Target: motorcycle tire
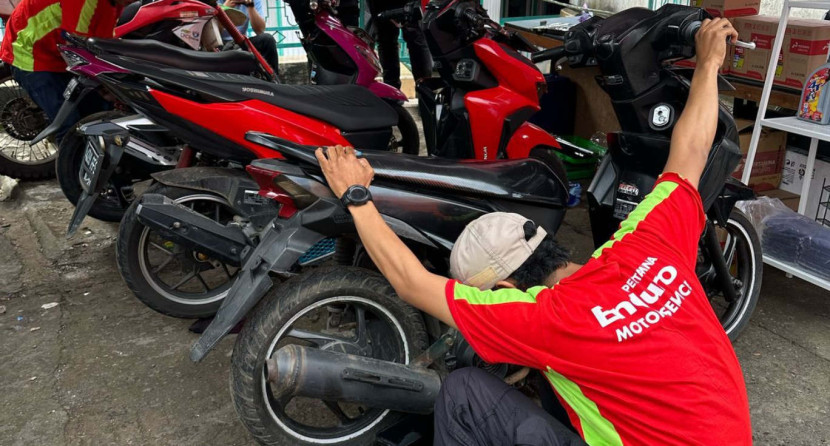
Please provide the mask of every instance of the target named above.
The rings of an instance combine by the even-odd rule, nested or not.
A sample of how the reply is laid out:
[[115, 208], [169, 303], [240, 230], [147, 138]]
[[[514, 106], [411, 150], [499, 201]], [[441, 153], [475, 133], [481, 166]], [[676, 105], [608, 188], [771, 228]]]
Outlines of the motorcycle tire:
[[735, 257], [732, 263], [727, 265], [730, 269], [730, 273], [734, 272], [733, 277], [741, 281], [741, 287], [738, 291], [740, 300], [729, 306], [726, 312], [722, 315], [716, 310], [718, 316], [728, 337], [734, 342], [746, 327], [753, 313], [758, 301], [761, 288], [763, 267], [762, 250], [760, 240], [753, 226], [749, 220], [741, 211], [734, 209], [730, 214], [725, 230], [737, 241], [734, 248], [735, 252]]
[[[319, 268], [295, 277], [272, 289], [250, 314], [234, 345], [231, 368], [230, 388], [237, 413], [245, 426], [261, 445], [367, 445], [374, 444], [376, 434], [396, 420], [398, 413], [380, 409], [369, 409], [350, 421], [357, 423], [352, 429], [339, 431], [335, 428], [325, 431], [297, 423], [274, 399], [264, 372], [265, 362], [276, 348], [277, 343], [294, 323], [303, 324], [310, 312], [327, 310], [330, 306], [353, 302], [381, 312], [388, 317], [391, 336], [395, 338], [399, 347], [395, 353], [400, 361], [408, 350], [409, 361], [427, 347], [427, 337], [422, 314], [399, 299], [390, 285], [380, 274], [360, 268], [343, 266], [335, 268]], [[322, 419], [324, 414], [317, 411], [314, 420]], [[367, 417], [362, 424], [355, 422], [361, 417]], [[381, 350], [375, 342], [374, 354]], [[325, 403], [336, 405], [342, 411], [337, 401]], [[342, 425], [344, 418], [337, 418]], [[288, 401], [284, 407], [291, 407]], [[364, 322], [370, 318], [364, 316]]]
[[413, 155], [419, 155], [420, 151], [420, 133], [414, 119], [402, 104], [391, 104], [395, 111], [398, 117], [398, 121], [397, 128], [402, 138], [398, 142], [401, 153]]
[[[135, 200], [127, 210], [121, 222], [116, 243], [116, 260], [121, 275], [128, 287], [140, 301], [152, 309], [165, 315], [179, 318], [194, 319], [211, 317], [216, 313], [233, 282], [233, 276], [226, 265], [222, 265], [227, 275], [227, 282], [211, 290], [206, 284], [204, 293], [190, 293], [179, 291], [177, 287], [172, 287], [159, 277], [158, 267], [151, 264], [149, 249], [155, 246], [157, 250], [160, 243], [152, 241], [153, 232], [137, 220], [136, 213], [140, 200]], [[205, 203], [231, 209], [228, 213], [232, 215], [233, 211], [225, 199], [217, 195], [201, 191], [169, 186], [159, 183], [155, 183], [146, 189], [145, 194], [160, 194], [183, 205]], [[197, 264], [197, 253], [187, 250], [181, 250], [173, 260], [173, 270], [180, 266], [183, 275], [186, 266], [193, 266], [193, 272], [202, 263], [213, 263], [211, 259], [201, 259], [201, 263]], [[179, 247], [173, 243], [171, 247], [161, 246], [175, 253]], [[200, 271], [199, 280], [205, 283]], [[226, 219], [223, 223], [230, 221], [232, 217]]]
[[[7, 154], [12, 146], [17, 147], [22, 151], [35, 155], [35, 148], [29, 147], [28, 142], [47, 125], [48, 121], [45, 115], [31, 100], [23, 88], [14, 81], [7, 65], [0, 63], [0, 130], [4, 138], [0, 138], [0, 174], [23, 180], [39, 180], [51, 178], [55, 175], [55, 162], [58, 150], [52, 138], [40, 142], [35, 146], [42, 150], [46, 150], [46, 155], [43, 159], [32, 162], [25, 162]], [[34, 112], [32, 114], [43, 114], [36, 122], [43, 121], [41, 126], [31, 127], [32, 115], [23, 116], [13, 113], [23, 109]], [[14, 150], [12, 154], [16, 154], [19, 150]], [[35, 107], [38, 111], [33, 111]]]
[[[72, 204], [76, 206], [82, 192], [79, 174], [80, 166], [84, 156], [86, 147], [86, 137], [80, 133], [79, 127], [84, 124], [98, 120], [104, 120], [117, 118], [125, 116], [124, 112], [114, 111], [106, 111], [93, 114], [82, 119], [66, 134], [61, 142], [56, 162], [55, 171], [58, 182], [64, 195]], [[95, 202], [87, 215], [96, 219], [109, 222], [120, 222], [127, 208], [115, 197], [109, 199], [100, 196]]]

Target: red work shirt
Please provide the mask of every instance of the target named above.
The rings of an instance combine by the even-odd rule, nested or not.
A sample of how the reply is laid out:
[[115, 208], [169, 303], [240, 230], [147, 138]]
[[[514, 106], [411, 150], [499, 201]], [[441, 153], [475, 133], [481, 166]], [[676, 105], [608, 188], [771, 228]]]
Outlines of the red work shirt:
[[513, 289], [482, 291], [450, 280], [445, 290], [455, 324], [477, 353], [488, 362], [518, 364], [536, 368], [544, 372], [581, 435], [589, 445], [748, 445], [752, 442], [748, 402], [743, 376], [736, 355], [695, 274], [698, 241], [705, 222], [701, 199], [694, 187], [676, 174], [663, 174], [653, 190], [625, 220], [609, 242], [598, 249], [587, 264], [552, 288], [536, 287], [525, 292]]
[[114, 34], [114, 30], [121, 8], [116, 6], [109, 0], [23, 0], [15, 8], [7, 23], [0, 53], [0, 57], [4, 62], [26, 71], [48, 71], [59, 72], [66, 69], [66, 65], [59, 52], [57, 45], [64, 42], [61, 31], [84, 36], [112, 38]]

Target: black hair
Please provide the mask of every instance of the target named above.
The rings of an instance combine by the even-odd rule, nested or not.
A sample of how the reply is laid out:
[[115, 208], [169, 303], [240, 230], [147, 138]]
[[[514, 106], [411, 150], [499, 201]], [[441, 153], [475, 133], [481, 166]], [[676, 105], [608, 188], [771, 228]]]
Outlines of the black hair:
[[508, 277], [515, 282], [517, 288], [523, 290], [540, 285], [544, 285], [545, 281], [554, 271], [567, 265], [570, 259], [570, 252], [562, 246], [549, 234], [544, 237], [540, 244], [526, 261], [515, 271]]

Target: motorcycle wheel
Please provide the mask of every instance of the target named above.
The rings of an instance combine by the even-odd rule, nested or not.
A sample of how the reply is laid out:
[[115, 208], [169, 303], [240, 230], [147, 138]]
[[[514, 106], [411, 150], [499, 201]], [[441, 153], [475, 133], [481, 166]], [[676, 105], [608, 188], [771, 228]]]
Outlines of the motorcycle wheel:
[[394, 108], [398, 118], [398, 122], [397, 126], [393, 128], [393, 140], [391, 144], [393, 147], [393, 151], [399, 151], [404, 154], [419, 155], [420, 151], [420, 138], [418, 129], [414, 119], [402, 104], [390, 104]]
[[[128, 209], [120, 225], [116, 248], [116, 258], [120, 273], [127, 285], [140, 301], [157, 312], [173, 317], [194, 319], [213, 316], [226, 296], [238, 269], [193, 250], [187, 249], [165, 239], [159, 234], [139, 222], [136, 217], [136, 211], [139, 201], [135, 200]], [[225, 224], [231, 221], [235, 213], [224, 198], [210, 193], [168, 186], [157, 183], [148, 188], [145, 193], [161, 194], [174, 201]]]
[[713, 269], [706, 260], [702, 271], [699, 261], [698, 276], [703, 284], [713, 308], [730, 340], [735, 341], [746, 327], [755, 309], [760, 294], [763, 267], [762, 252], [759, 238], [752, 224], [742, 212], [736, 209], [731, 212], [725, 228], [715, 226], [726, 263], [739, 299], [730, 302], [724, 295], [719, 286]]
[[[55, 171], [58, 182], [65, 196], [72, 204], [76, 205], [82, 192], [82, 188], [79, 174], [80, 166], [84, 156], [86, 147], [86, 137], [79, 132], [80, 125], [98, 120], [104, 120], [118, 118], [126, 115], [120, 111], [106, 111], [104, 112], [96, 113], [84, 118], [66, 134], [61, 142], [57, 157]], [[109, 187], [107, 193], [103, 193], [98, 197], [87, 215], [100, 220], [110, 222], [117, 222], [121, 220], [126, 210], [114, 187]]]
[[13, 80], [7, 66], [3, 65], [0, 71], [0, 174], [20, 179], [29, 180], [47, 179], [55, 175], [55, 160], [59, 149], [50, 137], [30, 148], [28, 142], [47, 126], [49, 121], [44, 111], [40, 109], [17, 82]]
[[265, 362], [277, 349], [287, 344], [297, 344], [355, 354], [366, 350], [368, 343], [372, 357], [398, 362], [407, 362], [417, 356], [428, 345], [425, 327], [421, 314], [398, 298], [389, 283], [379, 274], [355, 267], [319, 268], [295, 277], [272, 289], [251, 313], [236, 341], [233, 351], [230, 382], [232, 396], [238, 416], [258, 442], [267, 445], [321, 445], [373, 445], [376, 434], [393, 421], [397, 414], [389, 410], [364, 407], [356, 404], [297, 397], [283, 401], [278, 400], [266, 379]]

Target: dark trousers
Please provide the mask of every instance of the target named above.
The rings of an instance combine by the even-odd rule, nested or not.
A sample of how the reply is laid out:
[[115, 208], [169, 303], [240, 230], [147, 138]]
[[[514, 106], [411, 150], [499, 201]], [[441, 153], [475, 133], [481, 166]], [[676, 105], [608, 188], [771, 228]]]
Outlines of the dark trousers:
[[477, 368], [464, 368], [451, 373], [443, 384], [435, 405], [434, 446], [455, 445], [471, 446], [532, 445], [569, 446], [585, 445], [584, 441], [577, 435], [552, 417], [522, 393], [492, 375]]
[[[67, 72], [24, 71], [12, 66], [11, 69], [13, 78], [26, 92], [31, 98], [46, 114], [50, 121], [55, 119], [64, 101], [63, 93], [74, 75]], [[79, 121], [81, 117], [110, 108], [109, 104], [102, 99], [98, 94], [93, 92], [87, 96], [67, 118], [56, 134], [56, 140], [60, 141], [72, 126]]]
[[276, 42], [276, 40], [272, 34], [268, 33], [263, 33], [249, 38], [253, 45], [269, 65], [274, 69], [275, 73], [279, 74], [278, 67], [279, 61], [279, 57]]
[[[431, 76], [432, 70], [432, 59], [423, 32], [416, 24], [406, 25], [400, 30], [392, 21], [375, 18], [375, 23], [377, 30], [378, 55], [383, 71], [383, 78], [384, 82], [397, 88], [401, 88], [399, 48], [398, 43], [399, 31], [403, 32], [403, 38], [408, 48], [413, 76], [416, 81]], [[371, 14], [375, 17], [380, 13], [386, 10], [400, 8], [406, 4], [407, 0], [369, 0], [368, 4]]]

